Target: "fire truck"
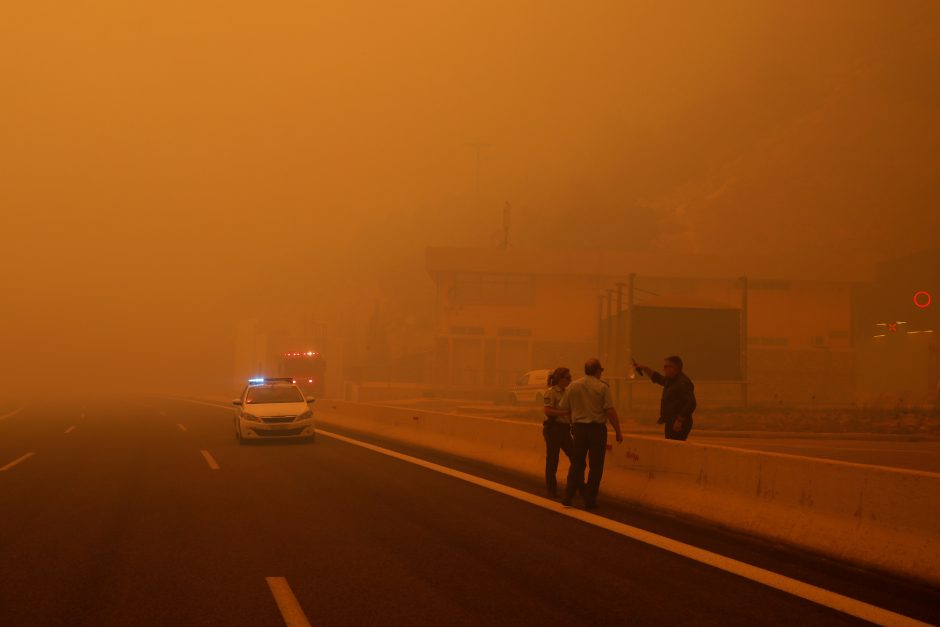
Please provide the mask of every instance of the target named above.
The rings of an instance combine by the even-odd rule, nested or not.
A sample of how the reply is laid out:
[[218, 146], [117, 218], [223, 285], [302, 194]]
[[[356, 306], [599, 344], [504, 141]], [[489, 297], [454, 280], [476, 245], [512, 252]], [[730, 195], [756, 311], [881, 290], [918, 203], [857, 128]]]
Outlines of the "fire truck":
[[326, 362], [318, 352], [311, 351], [281, 353], [278, 357], [278, 376], [283, 377], [290, 377], [296, 385], [300, 387], [304, 394], [320, 398], [325, 396], [325, 384]]

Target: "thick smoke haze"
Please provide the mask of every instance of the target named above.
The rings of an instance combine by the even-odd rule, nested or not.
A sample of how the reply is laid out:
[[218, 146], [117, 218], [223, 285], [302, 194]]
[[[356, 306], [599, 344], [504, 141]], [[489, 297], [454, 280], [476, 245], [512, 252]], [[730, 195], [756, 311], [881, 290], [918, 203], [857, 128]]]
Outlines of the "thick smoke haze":
[[497, 246], [505, 203], [513, 208], [510, 245], [531, 248], [604, 248], [776, 255], [867, 265], [936, 243], [940, 220], [935, 204], [940, 184], [940, 6], [935, 2], [405, 2], [49, 2], [0, 3], [0, 199], [5, 277], [0, 315], [4, 384], [9, 390], [80, 385], [105, 376], [119, 385], [182, 389], [178, 382], [230, 378], [236, 321], [282, 310], [311, 311], [349, 335], [363, 335], [375, 304], [421, 316], [433, 290], [422, 262], [428, 245]]

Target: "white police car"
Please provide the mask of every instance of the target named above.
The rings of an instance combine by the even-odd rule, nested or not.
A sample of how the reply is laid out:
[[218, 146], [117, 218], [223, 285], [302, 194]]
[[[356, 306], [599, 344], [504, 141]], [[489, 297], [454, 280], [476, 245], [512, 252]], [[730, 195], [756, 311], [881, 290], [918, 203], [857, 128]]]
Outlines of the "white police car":
[[236, 437], [240, 443], [253, 440], [299, 439], [313, 441], [315, 437], [313, 414], [311, 406], [315, 399], [304, 395], [291, 378], [275, 378], [269, 379], [258, 378], [250, 379], [240, 398], [232, 400], [236, 408], [234, 423]]

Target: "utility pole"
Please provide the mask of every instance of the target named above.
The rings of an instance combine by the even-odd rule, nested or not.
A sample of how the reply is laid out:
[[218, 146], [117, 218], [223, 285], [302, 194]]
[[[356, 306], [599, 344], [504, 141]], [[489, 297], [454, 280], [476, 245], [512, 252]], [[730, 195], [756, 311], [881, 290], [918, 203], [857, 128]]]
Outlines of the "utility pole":
[[603, 358], [610, 369], [613, 360], [614, 346], [614, 323], [612, 307], [613, 307], [613, 289], [606, 289], [606, 301], [607, 323], [605, 342], [606, 348], [605, 354]]
[[743, 407], [747, 408], [749, 400], [748, 389], [748, 314], [749, 310], [748, 295], [748, 279], [745, 275], [739, 278], [741, 289], [740, 337], [740, 351], [741, 387], [741, 398]]
[[[633, 349], [633, 322], [635, 302], [634, 298], [636, 278], [635, 272], [628, 275], [627, 290], [627, 309], [626, 328], [625, 332], [626, 336], [625, 344], [629, 348], [630, 356], [634, 358]], [[633, 379], [627, 385], [627, 409], [629, 413], [633, 408]]]
[[475, 149], [476, 157], [476, 164], [475, 179], [476, 189], [475, 208], [479, 213], [481, 201], [481, 153], [483, 148], [491, 146], [487, 144], [477, 141], [467, 143], [467, 146]]
[[625, 363], [625, 356], [623, 353], [623, 348], [625, 343], [623, 335], [623, 320], [624, 316], [623, 307], [623, 289], [625, 285], [623, 282], [616, 282], [616, 323], [614, 327], [613, 346], [614, 344], [614, 356], [611, 365], [616, 376], [614, 389], [615, 393], [615, 403], [619, 407], [621, 403], [621, 395], [623, 390], [626, 385], [626, 375], [627, 369], [621, 365]]

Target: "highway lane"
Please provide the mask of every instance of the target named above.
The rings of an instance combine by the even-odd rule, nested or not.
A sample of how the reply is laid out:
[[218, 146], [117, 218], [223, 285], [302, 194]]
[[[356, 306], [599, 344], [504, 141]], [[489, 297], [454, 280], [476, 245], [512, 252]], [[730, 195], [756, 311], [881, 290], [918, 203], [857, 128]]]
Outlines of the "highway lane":
[[[31, 407], [0, 428], [0, 464], [27, 448], [37, 455], [0, 476], [0, 625], [96, 624], [273, 625], [284, 624], [265, 577], [284, 577], [312, 624], [716, 624], [847, 624], [859, 622], [843, 614], [473, 485], [324, 436], [312, 445], [239, 446], [233, 438], [228, 410], [168, 400], [124, 399], [119, 402], [89, 403], [86, 417], [79, 420], [80, 406]], [[875, 590], [872, 597], [936, 622], [935, 593], [800, 560], [790, 570], [832, 581], [845, 579], [855, 592], [887, 586], [890, 599]], [[653, 517], [641, 522], [668, 533], [710, 543], [710, 549], [738, 546], [738, 553], [774, 553], [774, 549]], [[524, 480], [481, 467], [470, 470], [523, 485]], [[790, 554], [761, 558], [765, 564], [796, 559]], [[643, 518], [609, 504], [610, 515]]]
[[11, 407], [0, 413], [3, 418], [0, 422], [0, 469], [26, 455], [33, 452], [49, 439], [62, 434], [71, 426], [81, 419], [81, 408], [70, 408], [67, 412], [58, 407], [42, 412], [31, 411], [28, 407]]

